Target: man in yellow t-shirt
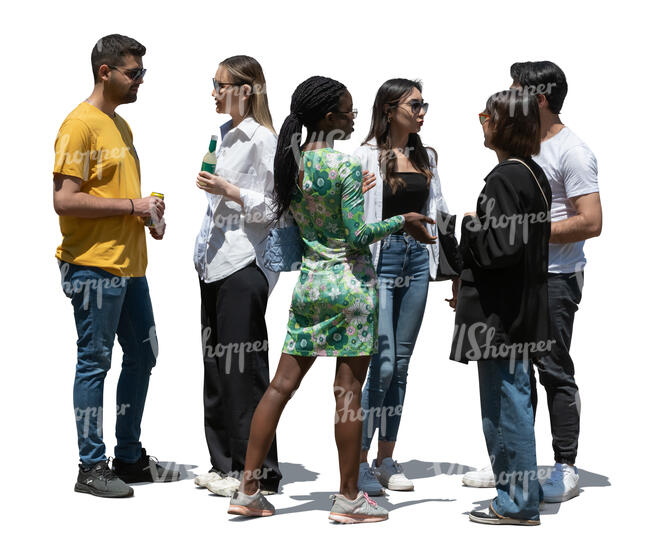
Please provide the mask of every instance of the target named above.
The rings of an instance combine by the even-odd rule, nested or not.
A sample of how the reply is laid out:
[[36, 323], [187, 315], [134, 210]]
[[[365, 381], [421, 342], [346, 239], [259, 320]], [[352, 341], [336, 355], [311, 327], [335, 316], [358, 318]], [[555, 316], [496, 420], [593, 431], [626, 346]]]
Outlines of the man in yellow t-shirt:
[[[141, 481], [170, 481], [179, 478], [176, 473], [167, 471], [147, 455], [140, 442], [140, 427], [151, 370], [156, 362], [157, 342], [152, 308], [145, 273], [147, 262], [144, 222], [152, 217], [159, 223], [149, 229], [153, 238], [160, 240], [164, 234], [164, 201], [154, 197], [141, 198], [139, 162], [128, 123], [114, 111], [118, 105], [136, 101], [138, 88], [143, 81], [142, 57], [147, 49], [134, 39], [120, 35], [109, 35], [99, 40], [92, 50], [91, 59], [95, 84], [91, 95], [66, 117], [56, 137], [54, 175], [54, 208], [59, 216], [63, 240], [56, 252], [61, 271], [63, 291], [72, 301], [77, 329], [77, 362], [73, 396], [77, 426], [80, 462], [75, 491], [106, 497], [130, 497], [134, 492], [126, 483]], [[102, 436], [103, 383], [111, 361], [112, 348], [116, 334], [123, 351], [122, 368], [117, 390], [116, 448], [113, 469], [109, 468]]]

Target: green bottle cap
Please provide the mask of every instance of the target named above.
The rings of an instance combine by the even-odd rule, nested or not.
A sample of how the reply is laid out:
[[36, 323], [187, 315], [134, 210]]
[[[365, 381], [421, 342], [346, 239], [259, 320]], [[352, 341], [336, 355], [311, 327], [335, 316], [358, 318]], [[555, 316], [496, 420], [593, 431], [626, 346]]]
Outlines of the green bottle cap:
[[212, 135], [209, 147], [209, 151], [213, 153], [216, 149], [216, 145], [218, 137], [216, 135]]

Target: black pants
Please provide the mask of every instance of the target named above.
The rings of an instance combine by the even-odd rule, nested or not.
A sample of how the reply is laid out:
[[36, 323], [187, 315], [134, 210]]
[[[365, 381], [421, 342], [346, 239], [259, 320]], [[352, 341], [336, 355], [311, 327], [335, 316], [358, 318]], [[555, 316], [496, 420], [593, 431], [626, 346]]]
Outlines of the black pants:
[[[255, 262], [221, 280], [211, 283], [200, 281], [202, 338], [204, 361], [204, 413], [205, 433], [213, 470], [238, 478], [244, 467], [252, 416], [269, 383], [268, 344], [265, 316], [268, 296], [268, 281]], [[260, 474], [261, 488], [277, 491], [281, 475], [278, 464], [275, 438]]]
[[[575, 463], [577, 453], [580, 422], [580, 402], [577, 385], [574, 378], [574, 365], [569, 353], [571, 342], [574, 318], [582, 296], [583, 272], [567, 274], [548, 274], [549, 313], [551, 320], [551, 338], [556, 341], [551, 347], [550, 354], [536, 361], [540, 380], [546, 391], [552, 432], [555, 462]], [[531, 383], [531, 395], [534, 412], [537, 405], [537, 395], [534, 369], [530, 369]]]

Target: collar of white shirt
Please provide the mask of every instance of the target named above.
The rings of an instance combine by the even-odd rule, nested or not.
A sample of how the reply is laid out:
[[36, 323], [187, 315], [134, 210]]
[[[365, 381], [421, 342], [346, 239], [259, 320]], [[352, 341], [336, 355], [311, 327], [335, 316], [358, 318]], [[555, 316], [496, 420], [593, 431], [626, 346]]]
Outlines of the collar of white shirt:
[[243, 133], [247, 139], [251, 139], [256, 130], [260, 125], [252, 116], [248, 116], [241, 121], [237, 126], [233, 128], [233, 123], [232, 119], [228, 120], [227, 122], [220, 126], [220, 130], [222, 141], [230, 131], [238, 131]]

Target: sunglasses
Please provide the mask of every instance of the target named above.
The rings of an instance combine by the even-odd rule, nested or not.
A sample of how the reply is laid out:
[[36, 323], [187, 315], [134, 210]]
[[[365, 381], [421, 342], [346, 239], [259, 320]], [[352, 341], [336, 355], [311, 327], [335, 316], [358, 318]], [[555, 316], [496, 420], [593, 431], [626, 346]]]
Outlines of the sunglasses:
[[109, 68], [114, 69], [120, 72], [126, 76], [133, 81], [139, 80], [143, 78], [147, 70], [147, 69], [143, 68], [121, 69], [115, 66], [107, 65]]
[[[413, 115], [416, 115], [423, 111], [423, 114], [426, 114], [428, 110], [429, 104], [425, 102], [418, 100], [412, 100], [403, 105], [408, 105]], [[393, 104], [393, 108], [399, 107], [400, 103]]]
[[482, 125], [488, 120], [492, 117], [489, 116], [491, 115], [486, 112], [482, 112], [478, 114], [480, 124]]
[[419, 114], [422, 110], [424, 115], [427, 113], [429, 105], [428, 103], [417, 100], [412, 100], [407, 103], [410, 107], [413, 114]]
[[249, 83], [243, 82], [237, 82], [233, 83], [227, 82], [219, 82], [214, 78], [212, 79], [214, 88], [216, 92], [216, 93], [220, 93], [223, 88], [227, 86], [241, 86]]

